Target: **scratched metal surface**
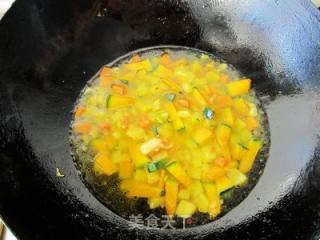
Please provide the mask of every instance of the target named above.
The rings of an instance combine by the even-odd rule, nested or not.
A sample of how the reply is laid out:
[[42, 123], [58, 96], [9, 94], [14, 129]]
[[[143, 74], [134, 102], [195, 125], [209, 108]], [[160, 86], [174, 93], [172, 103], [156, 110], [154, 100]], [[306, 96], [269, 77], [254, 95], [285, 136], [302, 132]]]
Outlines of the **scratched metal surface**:
[[[320, 88], [320, 15], [314, 5], [307, 1], [289, 1], [229, 0], [179, 1], [175, 0], [149, 1], [145, 0], [65, 1], [43, 0], [18, 0], [0, 23], [0, 215], [20, 239], [136, 239], [314, 239], [319, 230], [320, 167], [319, 162]], [[80, 91], [101, 66], [130, 51], [140, 48], [165, 44], [189, 46], [208, 51], [225, 60], [253, 79], [255, 89], [263, 99], [270, 126], [271, 146], [265, 170], [257, 185], [243, 202], [220, 219], [204, 226], [184, 230], [132, 229], [126, 221], [111, 212], [93, 196], [83, 184], [71, 159], [68, 141], [72, 107]], [[57, 167], [65, 174], [65, 178], [56, 178], [55, 171]]]

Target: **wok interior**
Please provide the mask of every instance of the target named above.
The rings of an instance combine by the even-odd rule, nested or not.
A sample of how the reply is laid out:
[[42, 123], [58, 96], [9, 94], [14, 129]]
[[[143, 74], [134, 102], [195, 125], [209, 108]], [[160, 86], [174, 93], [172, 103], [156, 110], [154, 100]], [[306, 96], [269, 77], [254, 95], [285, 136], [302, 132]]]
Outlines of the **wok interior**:
[[[97, 239], [102, 237], [127, 238], [125, 233], [130, 233], [130, 237], [156, 237], [203, 238], [207, 236], [221, 238], [260, 238], [310, 236], [319, 222], [317, 201], [319, 185], [317, 168], [319, 156], [317, 132], [319, 120], [318, 106], [319, 68], [320, 45], [314, 39], [320, 39], [318, 28], [319, 15], [308, 6], [294, 1], [290, 8], [282, 1], [263, 2], [259, 1], [237, 1], [229, 2], [207, 1], [203, 3], [196, 1], [162, 1], [157, 3], [145, 1], [121, 1], [111, 0], [102, 2], [72, 1], [61, 3], [55, 1], [37, 2], [19, 1], [1, 23], [1, 57], [0, 62], [4, 69], [1, 74], [3, 98], [1, 109], [5, 116], [13, 116], [11, 123], [1, 119], [4, 159], [0, 166], [5, 178], [1, 186], [8, 195], [2, 198], [1, 211], [8, 223], [21, 236], [48, 236], [49, 229], [53, 239], [57, 239], [62, 230], [68, 234], [73, 229], [71, 237]], [[165, 44], [189, 46], [210, 52], [227, 61], [253, 80], [255, 88], [260, 96], [266, 100], [266, 109], [269, 119], [271, 138], [270, 154], [265, 171], [257, 186], [240, 206], [214, 223], [185, 232], [147, 232], [143, 229], [131, 231], [126, 223], [111, 213], [92, 196], [82, 184], [72, 162], [68, 146], [68, 129], [73, 105], [81, 89], [100, 66], [134, 49]], [[63, 183], [52, 172], [59, 165], [67, 173]], [[11, 185], [16, 185], [26, 193], [11, 190]], [[19, 207], [21, 198], [31, 207]], [[17, 208], [21, 214], [29, 219], [17, 219]], [[40, 192], [45, 201], [36, 194]], [[44, 141], [42, 136], [51, 136]], [[30, 175], [36, 169], [38, 174]], [[305, 219], [302, 223], [295, 219]]]

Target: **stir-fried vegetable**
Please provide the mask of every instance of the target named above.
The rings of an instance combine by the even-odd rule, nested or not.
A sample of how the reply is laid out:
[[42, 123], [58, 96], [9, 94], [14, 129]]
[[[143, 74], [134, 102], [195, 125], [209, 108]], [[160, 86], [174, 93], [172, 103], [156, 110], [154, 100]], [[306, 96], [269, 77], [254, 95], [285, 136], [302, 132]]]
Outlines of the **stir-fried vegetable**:
[[86, 90], [74, 112], [75, 118], [73, 129], [74, 136], [92, 159], [94, 174], [107, 176], [116, 175], [120, 181], [120, 189], [129, 198], [145, 198], [150, 208], [165, 208], [167, 214], [173, 216], [190, 217], [196, 212], [207, 213], [213, 218], [220, 214], [222, 207], [221, 194], [235, 187], [240, 187], [248, 182], [247, 173], [251, 170], [258, 153], [263, 145], [261, 117], [251, 87], [251, 79], [238, 79], [229, 73], [227, 65], [213, 61], [207, 55], [191, 58], [173, 57], [168, 54], [146, 58], [136, 55], [127, 62], [114, 68], [104, 67], [101, 71], [99, 83]]

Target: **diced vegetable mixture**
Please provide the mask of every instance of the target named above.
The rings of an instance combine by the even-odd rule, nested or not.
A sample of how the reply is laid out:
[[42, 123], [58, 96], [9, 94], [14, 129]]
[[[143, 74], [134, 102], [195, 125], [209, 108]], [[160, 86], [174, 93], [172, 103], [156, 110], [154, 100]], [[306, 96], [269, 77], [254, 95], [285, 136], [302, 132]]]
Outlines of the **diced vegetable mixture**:
[[263, 136], [263, 129], [260, 112], [255, 95], [251, 88], [251, 80], [237, 76], [226, 64], [214, 60], [207, 55], [195, 56], [181, 56], [164, 53], [147, 57], [135, 55], [127, 61], [115, 67], [105, 67], [101, 70], [99, 78], [85, 89], [76, 107], [72, 127], [74, 140], [82, 150], [88, 153], [95, 174], [108, 176], [115, 175], [120, 179], [119, 189], [129, 198], [145, 198], [151, 209], [164, 208], [169, 216], [191, 217], [195, 212], [207, 213], [214, 219], [221, 211], [222, 204], [221, 193], [232, 188], [247, 184], [247, 175], [264, 143]]

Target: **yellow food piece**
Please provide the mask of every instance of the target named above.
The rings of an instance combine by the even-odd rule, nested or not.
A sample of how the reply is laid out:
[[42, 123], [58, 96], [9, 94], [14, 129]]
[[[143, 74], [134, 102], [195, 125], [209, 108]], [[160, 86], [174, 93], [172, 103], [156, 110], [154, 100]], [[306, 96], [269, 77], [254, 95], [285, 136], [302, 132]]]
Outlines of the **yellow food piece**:
[[145, 155], [141, 153], [140, 149], [134, 144], [130, 144], [129, 150], [129, 154], [134, 164], [137, 168], [145, 166], [149, 161], [149, 158], [145, 156]]
[[191, 202], [186, 200], [181, 200], [178, 205], [176, 210], [176, 214], [180, 217], [185, 218], [187, 218], [193, 215], [196, 210], [196, 206]]
[[262, 146], [262, 142], [260, 141], [253, 141], [249, 144], [248, 148], [240, 162], [240, 166], [239, 168], [241, 172], [246, 173], [250, 171], [257, 155]]
[[178, 194], [178, 182], [174, 180], [170, 179], [168, 179], [165, 184], [165, 203], [166, 211], [169, 216], [173, 216], [175, 213], [177, 204]]
[[181, 184], [187, 187], [192, 183], [192, 182], [191, 178], [187, 175], [186, 171], [183, 169], [179, 163], [174, 163], [167, 167], [167, 171], [173, 175]]
[[119, 175], [120, 179], [126, 179], [131, 178], [133, 171], [133, 165], [131, 161], [129, 160], [126, 160], [122, 161], [119, 165]]
[[218, 193], [216, 185], [212, 183], [205, 183], [204, 186], [206, 194], [208, 198], [208, 202], [209, 204], [208, 209], [209, 207], [208, 212], [212, 218], [215, 218], [221, 211], [221, 203], [219, 193]]
[[94, 163], [94, 171], [99, 175], [104, 174], [109, 176], [117, 172], [118, 170], [118, 169], [117, 165], [113, 163], [107, 154], [101, 153], [96, 156]]
[[249, 91], [251, 86], [251, 80], [249, 79], [243, 79], [245, 80], [240, 80], [231, 82], [226, 85], [229, 95], [234, 96], [248, 94]]
[[160, 207], [164, 207], [164, 197], [160, 197], [156, 198], [149, 198], [148, 200], [148, 204], [150, 208], [150, 209], [154, 209]]
[[129, 96], [125, 96], [109, 95], [107, 99], [106, 105], [108, 109], [117, 108], [126, 107], [133, 104], [134, 103], [134, 99], [133, 98]]
[[217, 191], [219, 194], [234, 187], [234, 186], [232, 182], [227, 176], [222, 176], [224, 177], [221, 177], [217, 179], [216, 178], [216, 183]]
[[130, 186], [130, 188], [127, 194], [128, 194], [129, 197], [133, 197], [150, 198], [156, 198], [161, 197], [162, 190], [161, 188], [152, 186], [145, 183], [137, 182], [138, 181], [133, 181]]
[[[72, 126], [73, 140], [79, 148], [79, 152], [85, 152], [86, 159], [79, 155], [80, 160], [87, 160], [91, 155], [94, 175], [102, 175], [106, 177], [116, 174], [119, 180], [119, 189], [129, 198], [145, 198], [150, 209], [163, 208], [169, 216], [190, 217], [197, 212], [206, 213], [213, 219], [221, 213], [223, 203], [220, 194], [234, 187], [240, 187], [247, 183], [248, 179], [247, 173], [251, 170], [258, 153], [263, 146], [263, 120], [254, 95], [250, 93], [251, 79], [234, 80], [235, 76], [226, 64], [213, 60], [207, 55], [190, 57], [172, 56], [169, 51], [161, 55], [135, 55], [127, 61], [114, 67], [104, 67], [100, 73], [100, 78], [85, 89], [74, 112], [74, 122]], [[110, 199], [116, 202], [119, 199]]]
[[211, 130], [204, 128], [199, 128], [201, 129], [197, 129], [193, 136], [193, 139], [200, 145], [206, 142], [213, 134]]
[[174, 128], [177, 130], [181, 130], [185, 128], [184, 124], [179, 115], [175, 107], [172, 102], [168, 102], [166, 103], [165, 104], [165, 108], [169, 114], [169, 116], [171, 120], [173, 122]]

